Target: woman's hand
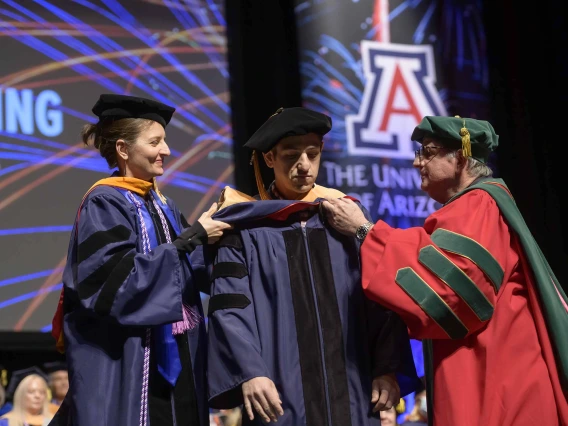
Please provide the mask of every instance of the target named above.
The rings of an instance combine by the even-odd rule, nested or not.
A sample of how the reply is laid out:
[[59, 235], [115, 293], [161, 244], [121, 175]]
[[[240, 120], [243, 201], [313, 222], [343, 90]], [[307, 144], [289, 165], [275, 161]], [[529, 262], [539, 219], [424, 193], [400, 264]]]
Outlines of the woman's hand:
[[211, 219], [211, 217], [217, 210], [217, 203], [213, 203], [209, 210], [203, 213], [198, 220], [198, 221], [207, 232], [208, 240], [209, 245], [219, 240], [225, 230], [232, 229], [233, 226], [224, 222], [219, 221]]

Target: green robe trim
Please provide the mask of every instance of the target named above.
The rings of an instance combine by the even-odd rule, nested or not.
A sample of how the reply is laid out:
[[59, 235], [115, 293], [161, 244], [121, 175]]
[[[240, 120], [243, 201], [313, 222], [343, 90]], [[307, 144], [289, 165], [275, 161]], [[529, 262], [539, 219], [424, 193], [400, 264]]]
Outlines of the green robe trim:
[[493, 306], [482, 291], [479, 288], [463, 271], [450, 260], [440, 253], [434, 246], [430, 245], [420, 249], [419, 261], [455, 292], [469, 307], [482, 322], [489, 320], [493, 313]]
[[504, 273], [503, 269], [498, 262], [485, 247], [469, 237], [444, 229], [439, 228], [431, 236], [432, 240], [437, 246], [446, 251], [459, 255], [468, 259], [473, 262], [476, 266], [482, 270], [491, 282], [497, 295], [504, 277]]
[[522, 216], [509, 192], [501, 187], [507, 188], [503, 180], [499, 179], [488, 179], [468, 188], [453, 198], [450, 202], [462, 195], [472, 190], [479, 189], [486, 191], [495, 201], [509, 226], [515, 231], [523, 248], [525, 256], [532, 270], [540, 304], [547, 327], [558, 366], [562, 388], [568, 391], [568, 312], [565, 307], [568, 303], [568, 299], [538, 245], [527, 226]]
[[[527, 261], [533, 273], [536, 290], [556, 361], [561, 385], [564, 391], [568, 391], [568, 311], [566, 307], [568, 303], [568, 299], [529, 229], [509, 192], [507, 187], [503, 180], [494, 178], [485, 178], [452, 197], [445, 205], [449, 204], [461, 196], [470, 191], [479, 189], [485, 191], [493, 198], [510, 228], [516, 234], [523, 249]], [[424, 350], [426, 372], [433, 372], [433, 363], [432, 342], [426, 340], [423, 345], [431, 350]], [[433, 398], [433, 374], [426, 374], [427, 388], [431, 391], [427, 399]], [[429, 412], [429, 426], [434, 425], [433, 412]]]
[[410, 266], [399, 270], [396, 276], [395, 281], [421, 308], [428, 316], [438, 324], [451, 339], [459, 339], [466, 336], [468, 332], [467, 328], [447, 304]]

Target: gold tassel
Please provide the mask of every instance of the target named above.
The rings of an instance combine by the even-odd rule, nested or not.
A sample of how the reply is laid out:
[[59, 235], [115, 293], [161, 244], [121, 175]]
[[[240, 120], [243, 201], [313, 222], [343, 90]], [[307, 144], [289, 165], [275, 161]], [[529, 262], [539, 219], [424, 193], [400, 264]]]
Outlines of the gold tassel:
[[164, 195], [159, 191], [156, 178], [154, 176], [153, 181], [153, 188], [156, 193], [160, 199], [165, 205], [166, 203], [166, 199]]
[[282, 111], [283, 113], [284, 108], [282, 107], [280, 107], [276, 112], [269, 117], [269, 119], [281, 113]]
[[395, 406], [395, 410], [397, 414], [401, 414], [405, 412], [406, 410], [405, 400], [401, 398], [400, 397], [399, 403]]
[[[271, 200], [269, 195], [264, 186], [260, 170], [260, 166], [257, 153], [254, 150], [251, 159], [250, 164], [254, 166], [254, 170], [256, 181], [257, 186], [261, 200]], [[285, 109], [281, 106], [276, 112], [269, 117], [269, 119], [281, 113]]]
[[251, 160], [251, 164], [254, 166], [254, 170], [257, 186], [261, 200], [269, 200], [271, 199], [264, 187], [264, 184], [262, 178], [258, 157], [255, 150], [253, 152]]
[[[461, 119], [463, 120], [463, 126], [460, 130], [460, 134], [462, 142], [462, 153], [464, 157], [469, 158], [467, 157], [472, 157], [471, 146], [470, 134], [467, 128], [466, 129], [465, 119]], [[461, 118], [458, 114], [455, 118]]]
[[1, 371], [0, 378], [0, 383], [4, 388], [6, 387], [8, 383], [7, 376], [7, 371], [6, 369], [2, 369]]

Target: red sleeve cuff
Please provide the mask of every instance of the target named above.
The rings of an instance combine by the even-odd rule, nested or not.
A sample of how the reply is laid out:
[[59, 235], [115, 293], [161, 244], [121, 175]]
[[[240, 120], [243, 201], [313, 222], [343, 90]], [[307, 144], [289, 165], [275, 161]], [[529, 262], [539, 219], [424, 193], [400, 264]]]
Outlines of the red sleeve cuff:
[[365, 289], [365, 284], [373, 275], [384, 253], [387, 242], [393, 230], [388, 224], [380, 220], [372, 227], [364, 241], [361, 248], [362, 274], [363, 282], [363, 286]]
[[363, 250], [370, 244], [374, 246], [379, 245], [384, 247], [390, 235], [393, 228], [389, 226], [385, 221], [379, 220], [372, 228], [369, 232], [363, 243]]

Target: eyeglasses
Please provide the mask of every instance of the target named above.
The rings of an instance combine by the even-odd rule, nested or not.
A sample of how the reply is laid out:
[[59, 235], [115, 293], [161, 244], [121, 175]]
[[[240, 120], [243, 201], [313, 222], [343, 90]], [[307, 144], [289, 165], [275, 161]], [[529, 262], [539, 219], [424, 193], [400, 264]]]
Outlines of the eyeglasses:
[[437, 146], [421, 146], [420, 148], [414, 151], [415, 155], [415, 160], [417, 157], [420, 161], [427, 160], [427, 161], [432, 159], [438, 154], [439, 150], [443, 149], [445, 147]]

